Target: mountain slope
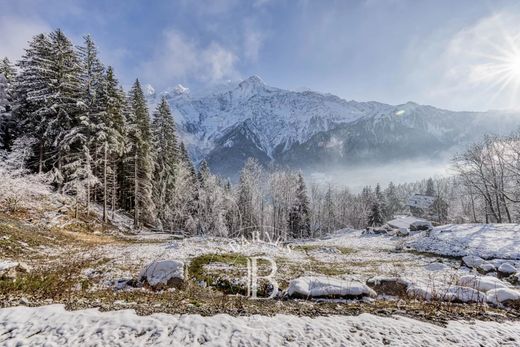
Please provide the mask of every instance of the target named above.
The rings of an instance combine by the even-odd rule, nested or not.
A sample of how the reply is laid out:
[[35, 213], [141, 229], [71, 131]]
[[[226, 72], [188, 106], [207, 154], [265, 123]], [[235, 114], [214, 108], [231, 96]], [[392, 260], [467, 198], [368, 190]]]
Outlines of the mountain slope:
[[309, 91], [300, 92], [290, 91], [268, 86], [259, 77], [253, 76], [237, 84], [229, 83], [193, 96], [187, 88], [180, 86], [161, 93], [168, 98], [179, 126], [179, 130], [195, 161], [206, 159], [214, 172], [235, 178], [247, 157], [254, 157], [264, 164], [272, 163], [305, 169], [327, 166], [349, 166], [371, 161], [386, 162], [399, 159], [428, 158], [446, 155], [490, 132], [504, 134], [520, 126], [520, 114], [505, 112], [454, 112], [411, 103], [395, 106], [374, 102], [347, 101], [336, 96]]

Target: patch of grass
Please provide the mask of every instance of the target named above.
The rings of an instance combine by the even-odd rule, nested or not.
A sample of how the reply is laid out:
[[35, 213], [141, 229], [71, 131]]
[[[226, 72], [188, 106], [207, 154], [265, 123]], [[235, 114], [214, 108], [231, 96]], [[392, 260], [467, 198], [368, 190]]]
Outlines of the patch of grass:
[[[247, 289], [243, 282], [239, 280], [235, 281], [233, 278], [239, 279], [240, 278], [245, 279], [245, 273], [247, 266], [248, 257], [238, 253], [225, 253], [223, 254], [206, 254], [192, 259], [188, 267], [188, 275], [196, 281], [204, 281], [208, 286], [212, 286], [227, 294], [245, 294]], [[214, 272], [206, 270], [205, 266], [215, 263], [221, 263], [230, 265], [230, 269]], [[257, 262], [259, 275], [262, 275], [264, 268], [270, 264], [268, 261], [261, 259]]]
[[5, 296], [12, 295], [17, 293], [33, 297], [45, 299], [53, 299], [66, 297], [77, 283], [80, 283], [81, 287], [87, 286], [85, 284], [78, 282], [78, 276], [81, 266], [69, 264], [50, 270], [32, 270], [31, 272], [20, 274], [15, 279], [4, 277], [0, 278], [0, 295]]
[[292, 250], [301, 251], [306, 253], [307, 255], [309, 252], [316, 251], [322, 249], [336, 249], [340, 254], [347, 255], [352, 254], [357, 252], [357, 250], [352, 248], [346, 247], [327, 245], [297, 245], [291, 247]]

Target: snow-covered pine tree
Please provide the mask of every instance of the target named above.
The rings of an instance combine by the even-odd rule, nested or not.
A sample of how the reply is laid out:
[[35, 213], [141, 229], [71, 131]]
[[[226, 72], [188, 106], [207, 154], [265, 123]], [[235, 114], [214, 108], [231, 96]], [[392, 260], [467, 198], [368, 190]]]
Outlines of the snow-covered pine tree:
[[118, 80], [115, 77], [112, 67], [108, 66], [104, 80], [106, 84], [107, 102], [107, 119], [111, 121], [111, 128], [110, 149], [108, 154], [111, 165], [107, 168], [108, 176], [107, 188], [110, 199], [112, 217], [114, 217], [117, 201], [118, 203], [119, 173], [119, 169], [122, 164], [122, 160], [125, 149], [125, 141], [127, 134], [125, 114], [124, 110], [126, 101], [124, 92], [119, 86]]
[[179, 152], [176, 135], [176, 127], [167, 100], [163, 97], [160, 103], [154, 113], [152, 123], [152, 139], [155, 154], [154, 167], [153, 194], [153, 199], [156, 205], [157, 219], [160, 224], [163, 228], [171, 225], [171, 221], [165, 217], [169, 214], [167, 210], [172, 201], [175, 181], [175, 173], [179, 157]]
[[390, 212], [389, 214], [386, 198], [383, 192], [379, 183], [376, 184], [375, 193], [375, 198], [378, 202], [380, 206], [382, 213], [383, 219], [385, 222], [390, 214]]
[[52, 95], [51, 82], [51, 68], [54, 63], [51, 54], [51, 43], [48, 37], [42, 33], [32, 38], [30, 42], [18, 64], [20, 70], [15, 79], [14, 88], [14, 96], [15, 100], [14, 115], [16, 120], [19, 124], [22, 134], [30, 134], [37, 140], [33, 151], [34, 157], [29, 160], [28, 166], [37, 172], [41, 173], [49, 168], [48, 154], [54, 140], [46, 134], [53, 115], [48, 98]]
[[298, 174], [298, 179], [295, 200], [289, 214], [289, 232], [293, 238], [302, 238], [311, 236], [310, 215], [309, 206], [309, 202], [307, 194], [304, 180], [302, 174]]
[[395, 214], [402, 210], [402, 204], [397, 194], [397, 189], [394, 183], [390, 182], [385, 192], [387, 205], [388, 211], [387, 209], [388, 214], [387, 216], [388, 218], [392, 218], [396, 215]]
[[324, 215], [323, 227], [326, 233], [329, 233], [335, 230], [336, 223], [335, 210], [335, 206], [332, 187], [329, 185], [324, 198], [324, 206], [323, 211], [324, 209], [323, 217]]
[[153, 176], [153, 162], [151, 140], [150, 119], [146, 102], [139, 80], [136, 80], [130, 92], [130, 101], [132, 109], [134, 123], [130, 135], [131, 141], [133, 146], [134, 162], [134, 180], [133, 184], [134, 192], [134, 225], [137, 229], [143, 222], [148, 223], [155, 223], [155, 206], [152, 197], [153, 186], [152, 182]]
[[436, 196], [436, 193], [433, 179], [431, 177], [427, 180], [426, 184], [426, 188], [425, 193], [426, 196], [430, 196], [432, 197]]
[[187, 150], [184, 144], [184, 143], [181, 142], [179, 148], [179, 156], [180, 160], [184, 162], [187, 166], [193, 179], [194, 185], [196, 182], [197, 177], [196, 173], [195, 168], [190, 158]]
[[193, 175], [187, 162], [183, 160], [180, 160], [177, 165], [174, 188], [172, 192], [173, 198], [166, 211], [165, 218], [166, 220], [170, 221], [172, 229], [177, 228], [191, 235], [195, 235], [197, 228], [197, 222], [195, 217], [194, 198], [196, 191], [196, 186], [194, 183]]
[[107, 172], [106, 163], [108, 159], [108, 149], [109, 133], [111, 128], [109, 119], [106, 112], [107, 108], [108, 98], [104, 76], [104, 68], [99, 59], [97, 50], [95, 44], [89, 34], [83, 38], [84, 42], [82, 46], [77, 47], [78, 55], [81, 66], [81, 73], [82, 97], [85, 104], [81, 119], [87, 141], [87, 150], [92, 156], [90, 163], [92, 169], [87, 180], [87, 210], [88, 212], [91, 197], [91, 193], [96, 187], [101, 180], [102, 184], [101, 188], [104, 206], [103, 213], [103, 220], [107, 222], [107, 211], [106, 182]]
[[14, 66], [11, 62], [7, 57], [4, 57], [0, 63], [0, 74], [1, 74], [5, 77], [8, 82], [9, 83], [10, 83], [14, 82], [16, 75], [16, 70]]
[[49, 54], [52, 60], [49, 71], [49, 94], [45, 96], [50, 118], [43, 136], [52, 140], [52, 151], [49, 159], [52, 164], [52, 172], [53, 182], [61, 192], [65, 184], [75, 186], [77, 191], [79, 185], [83, 186], [88, 178], [88, 163], [90, 155], [88, 151], [86, 132], [84, 121], [85, 104], [82, 96], [81, 67], [78, 57], [71, 42], [59, 28], [48, 36], [51, 42]]
[[257, 210], [259, 208], [262, 198], [260, 194], [260, 186], [261, 166], [255, 159], [249, 158], [246, 162], [240, 174], [237, 202], [240, 215], [241, 224], [239, 232], [241, 237], [252, 238], [254, 232], [258, 231], [259, 223], [259, 214]]
[[384, 222], [383, 212], [380, 204], [377, 200], [373, 202], [369, 213], [367, 222], [369, 227], [376, 227], [381, 226]]
[[12, 114], [13, 100], [13, 94], [14, 80], [16, 72], [13, 66], [7, 57], [0, 62], [0, 150], [9, 150], [15, 137], [16, 129], [16, 123]]

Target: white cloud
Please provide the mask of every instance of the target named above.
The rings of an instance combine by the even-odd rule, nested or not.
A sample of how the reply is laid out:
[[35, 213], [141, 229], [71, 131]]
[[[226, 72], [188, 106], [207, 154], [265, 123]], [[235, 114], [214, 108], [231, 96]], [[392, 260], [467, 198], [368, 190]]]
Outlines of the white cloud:
[[45, 23], [39, 20], [14, 16], [4, 16], [0, 15], [0, 36], [1, 40], [0, 49], [0, 57], [7, 56], [10, 60], [14, 61], [20, 58], [23, 54], [28, 42], [32, 39], [33, 36], [43, 32], [50, 32], [51, 28]]
[[183, 34], [174, 30], [165, 31], [163, 42], [152, 56], [151, 60], [143, 64], [142, 70], [146, 79], [156, 83], [165, 85], [174, 83], [180, 80], [193, 79], [208, 83], [221, 81], [241, 77], [235, 66], [239, 59], [233, 51], [216, 42], [212, 42], [205, 46], [200, 45], [198, 42], [187, 37]]
[[256, 62], [258, 58], [259, 52], [264, 42], [265, 36], [262, 32], [251, 29], [244, 30], [244, 44], [243, 42], [244, 50], [244, 54], [247, 59], [253, 62]]

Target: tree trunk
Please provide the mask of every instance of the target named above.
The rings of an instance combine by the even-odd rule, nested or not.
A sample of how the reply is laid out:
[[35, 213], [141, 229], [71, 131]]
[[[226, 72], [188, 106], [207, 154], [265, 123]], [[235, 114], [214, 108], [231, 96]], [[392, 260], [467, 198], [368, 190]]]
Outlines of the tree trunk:
[[138, 164], [137, 157], [138, 159], [137, 150], [134, 157], [134, 227], [137, 229], [139, 226], [139, 215], [138, 196], [138, 170], [137, 166]]
[[107, 161], [108, 151], [107, 144], [105, 141], [104, 148], [104, 154], [103, 175], [103, 190], [104, 188], [103, 197], [103, 222], [106, 223], [108, 222], [108, 216], [107, 209], [108, 205], [107, 194]]
[[43, 170], [43, 150], [44, 146], [43, 144], [43, 140], [41, 140], [39, 146], [39, 158], [38, 169], [38, 173], [41, 174]]
[[116, 165], [117, 165], [114, 161], [114, 164], [112, 176], [112, 190], [111, 203], [112, 219], [114, 220], [115, 215], [115, 211], [116, 191]]

